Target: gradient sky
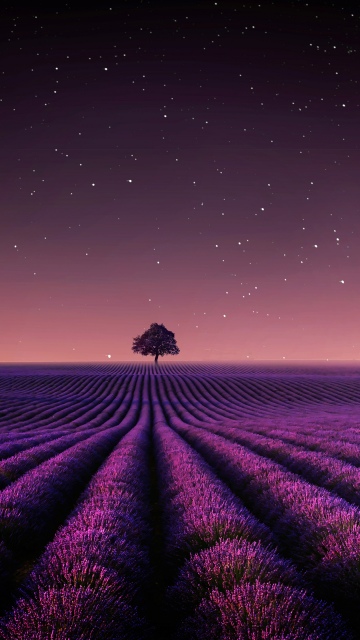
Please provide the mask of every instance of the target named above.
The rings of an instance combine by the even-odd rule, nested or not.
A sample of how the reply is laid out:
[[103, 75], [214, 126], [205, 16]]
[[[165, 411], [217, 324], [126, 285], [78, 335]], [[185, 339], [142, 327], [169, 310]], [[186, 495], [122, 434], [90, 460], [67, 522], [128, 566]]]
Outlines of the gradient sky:
[[132, 340], [156, 321], [174, 332], [181, 353], [160, 360], [207, 360], [360, 359], [360, 216], [359, 141], [360, 132], [359, 11], [331, 2], [199, 2], [192, 4], [146, 0], [103, 4], [101, 10], [81, 9], [71, 2], [58, 9], [19, 9], [15, 4], [2, 8], [0, 78], [1, 145], [0, 236], [0, 362], [96, 361], [153, 360], [132, 353]]

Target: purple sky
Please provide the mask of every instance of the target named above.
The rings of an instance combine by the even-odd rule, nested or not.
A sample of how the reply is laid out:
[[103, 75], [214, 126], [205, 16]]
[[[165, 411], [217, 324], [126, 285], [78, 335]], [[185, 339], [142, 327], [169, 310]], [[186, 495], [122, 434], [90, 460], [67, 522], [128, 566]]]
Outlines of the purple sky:
[[328, 2], [199, 2], [185, 8], [185, 4], [150, 2], [119, 2], [95, 11], [79, 9], [72, 3], [56, 10], [20, 9], [15, 5], [2, 9], [0, 78], [1, 142], [0, 274], [2, 305], [0, 317], [0, 362], [74, 361], [143, 360], [131, 350], [132, 340], [156, 321], [174, 332], [181, 353], [163, 360], [207, 360], [360, 359], [360, 322], [359, 37], [359, 11]]

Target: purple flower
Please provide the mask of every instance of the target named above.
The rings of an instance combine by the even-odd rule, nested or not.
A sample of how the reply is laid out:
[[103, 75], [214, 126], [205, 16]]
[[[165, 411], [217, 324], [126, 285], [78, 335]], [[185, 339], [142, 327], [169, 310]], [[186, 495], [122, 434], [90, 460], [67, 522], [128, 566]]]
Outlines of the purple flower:
[[281, 584], [257, 583], [252, 584], [245, 582], [224, 593], [214, 590], [200, 603], [193, 615], [184, 621], [175, 636], [177, 640], [238, 640], [243, 638], [249, 640], [307, 640], [350, 640], [352, 636], [339, 615], [326, 603], [316, 600], [305, 591]]

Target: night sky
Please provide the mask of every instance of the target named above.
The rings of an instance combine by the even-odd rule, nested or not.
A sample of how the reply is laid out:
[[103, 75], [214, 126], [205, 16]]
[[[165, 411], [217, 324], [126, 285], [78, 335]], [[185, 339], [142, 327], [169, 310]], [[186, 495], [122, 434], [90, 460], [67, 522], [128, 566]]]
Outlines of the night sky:
[[39, 10], [8, 5], [1, 10], [0, 111], [1, 115], [0, 266], [0, 358], [1, 362], [151, 361], [131, 351], [133, 338], [157, 321], [173, 332], [181, 353], [159, 361], [204, 360], [360, 360], [360, 182], [359, 175], [360, 100], [359, 11], [333, 2], [204, 2], [187, 3], [123, 0], [92, 11], [71, 3]]

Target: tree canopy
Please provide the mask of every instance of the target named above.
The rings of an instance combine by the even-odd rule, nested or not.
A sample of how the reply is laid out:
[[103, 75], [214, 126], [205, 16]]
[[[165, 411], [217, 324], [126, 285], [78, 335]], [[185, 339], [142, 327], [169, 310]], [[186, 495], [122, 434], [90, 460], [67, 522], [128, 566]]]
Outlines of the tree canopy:
[[140, 353], [145, 356], [150, 355], [155, 356], [155, 363], [157, 363], [158, 357], [166, 354], [173, 355], [177, 355], [180, 351], [175, 341], [174, 333], [166, 329], [166, 327], [162, 324], [152, 323], [149, 329], [142, 334], [133, 339], [133, 343], [132, 350], [136, 353]]

